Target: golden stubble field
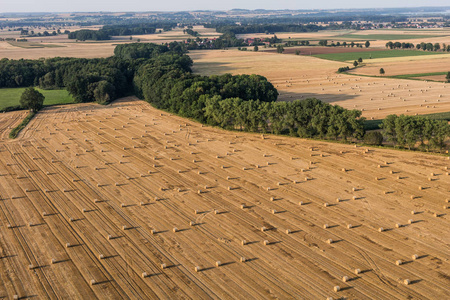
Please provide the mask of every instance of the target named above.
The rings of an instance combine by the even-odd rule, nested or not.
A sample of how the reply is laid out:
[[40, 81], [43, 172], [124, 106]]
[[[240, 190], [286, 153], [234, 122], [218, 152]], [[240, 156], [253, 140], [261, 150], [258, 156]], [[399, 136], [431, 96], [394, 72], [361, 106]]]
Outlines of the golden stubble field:
[[[130, 36], [116, 36], [107, 41], [79, 41], [68, 39], [66, 34], [46, 37], [35, 37], [27, 38], [28, 43], [41, 44], [45, 47], [37, 48], [27, 48], [27, 43], [23, 43], [23, 47], [14, 46], [6, 41], [0, 41], [0, 59], [4, 58], [13, 59], [34, 59], [58, 57], [96, 58], [103, 57], [108, 57], [114, 55], [114, 49], [117, 44], [135, 42], [139, 39], [143, 43], [154, 43], [159, 44], [168, 43], [174, 41], [182, 41], [190, 38], [195, 39], [193, 36], [183, 33], [183, 29], [177, 28], [176, 29], [148, 35], [138, 35], [132, 36], [133, 40], [130, 41]], [[202, 26], [194, 26], [193, 30], [199, 32], [201, 38], [214, 38], [220, 35], [213, 29], [205, 28]], [[0, 31], [0, 37], [9, 37], [10, 32], [4, 32]], [[98, 27], [89, 27], [88, 29], [98, 29]], [[73, 31], [81, 28], [69, 28]]]
[[376, 76], [380, 76], [379, 71], [381, 67], [386, 71], [385, 75], [389, 76], [415, 74], [439, 72], [448, 72], [450, 69], [450, 54], [444, 54], [442, 55], [418, 56], [410, 57], [388, 58], [373, 59], [364, 61], [365, 65], [364, 67], [349, 71], [349, 73], [363, 75]]
[[[228, 73], [237, 74], [258, 74], [267, 77], [280, 92], [279, 100], [287, 101], [314, 97], [333, 104], [337, 104], [345, 108], [362, 110], [363, 116], [369, 119], [380, 119], [390, 114], [426, 114], [450, 111], [450, 99], [449, 94], [450, 84], [446, 83], [405, 80], [385, 78], [376, 78], [343, 74], [336, 74], [337, 68], [347, 66], [348, 63], [325, 60], [313, 57], [248, 51], [224, 50], [216, 50], [212, 51], [191, 51], [190, 55], [194, 62], [193, 70], [198, 73], [207, 75]], [[413, 64], [423, 64], [417, 60]]]
[[[308, 299], [342, 298], [351, 299], [443, 299], [448, 297], [450, 251], [448, 205], [450, 190], [449, 161], [446, 157], [304, 140], [293, 138], [232, 132], [211, 128], [156, 110], [146, 103], [133, 98], [125, 98], [107, 106], [88, 104], [43, 108], [15, 141], [0, 140], [0, 297], [75, 298], [104, 299], [141, 298], [247, 299], [251, 298]], [[18, 113], [0, 114], [0, 124], [11, 123]]]

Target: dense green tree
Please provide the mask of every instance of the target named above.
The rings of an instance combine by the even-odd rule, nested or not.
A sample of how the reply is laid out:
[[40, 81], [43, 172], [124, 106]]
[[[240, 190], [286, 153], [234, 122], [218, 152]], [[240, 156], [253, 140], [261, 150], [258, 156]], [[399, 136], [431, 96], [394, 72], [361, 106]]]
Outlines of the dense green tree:
[[370, 42], [368, 41], [365, 42], [365, 46], [366, 48], [370, 47]]
[[95, 87], [93, 92], [94, 94], [95, 101], [100, 104], [106, 104], [110, 102], [111, 100], [115, 99], [115, 87], [109, 82], [105, 80], [102, 80], [96, 83], [95, 82]]
[[20, 101], [20, 106], [23, 108], [31, 110], [32, 112], [36, 112], [42, 108], [45, 98], [41, 93], [32, 87], [28, 87], [30, 88], [25, 89], [21, 96]]
[[384, 75], [385, 73], [385, 72], [384, 68], [380, 68], [379, 73], [381, 74], [379, 75]]
[[433, 51], [437, 51], [441, 49], [441, 47], [439, 43], [435, 43], [433, 46]]
[[283, 53], [284, 52], [284, 48], [283, 45], [277, 45], [277, 53]]
[[382, 145], [383, 140], [383, 136], [381, 132], [377, 131], [368, 131], [370, 132], [366, 132], [363, 139], [364, 141], [364, 143], [371, 145]]

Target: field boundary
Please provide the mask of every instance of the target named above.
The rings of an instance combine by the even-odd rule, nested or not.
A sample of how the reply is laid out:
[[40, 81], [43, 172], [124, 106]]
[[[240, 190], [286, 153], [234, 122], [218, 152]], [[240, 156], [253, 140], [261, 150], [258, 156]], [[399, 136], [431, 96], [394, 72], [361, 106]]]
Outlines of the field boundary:
[[24, 129], [33, 118], [36, 114], [35, 112], [30, 112], [17, 127], [13, 128], [9, 134], [9, 138], [14, 139], [16, 138], [22, 129]]
[[[351, 68], [347, 71], [341, 72], [336, 71], [336, 74], [344, 74], [354, 76], [356, 76], [374, 78], [398, 79], [406, 80], [425, 81], [438, 82], [442, 83], [443, 82], [445, 83], [445, 81], [440, 81], [436, 80], [428, 79], [414, 78], [416, 77], [429, 76], [440, 75], [444, 75], [448, 73], [446, 72], [439, 72], [431, 73], [415, 74], [397, 75], [387, 76], [371, 75], [352, 73], [348, 73], [348, 71], [357, 69], [355, 68]], [[363, 67], [365, 66], [361, 66], [361, 68]]]

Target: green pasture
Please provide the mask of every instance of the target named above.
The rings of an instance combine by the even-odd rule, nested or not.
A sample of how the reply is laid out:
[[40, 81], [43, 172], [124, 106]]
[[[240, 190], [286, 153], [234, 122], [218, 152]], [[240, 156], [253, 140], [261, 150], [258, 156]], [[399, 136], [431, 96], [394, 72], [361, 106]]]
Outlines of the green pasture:
[[312, 55], [319, 58], [337, 61], [352, 61], [356, 60], [361, 57], [364, 60], [383, 58], [400, 57], [412, 56], [431, 55], [443, 54], [443, 52], [435, 52], [415, 50], [383, 50], [379, 51], [359, 52], [334, 53]]
[[[75, 103], [71, 95], [69, 95], [68, 91], [63, 89], [59, 90], [47, 90], [37, 89], [45, 96], [44, 105], [46, 106], [53, 105], [66, 104]], [[0, 88], [0, 110], [3, 110], [8, 107], [12, 107], [21, 105], [19, 103], [21, 95], [26, 88]]]

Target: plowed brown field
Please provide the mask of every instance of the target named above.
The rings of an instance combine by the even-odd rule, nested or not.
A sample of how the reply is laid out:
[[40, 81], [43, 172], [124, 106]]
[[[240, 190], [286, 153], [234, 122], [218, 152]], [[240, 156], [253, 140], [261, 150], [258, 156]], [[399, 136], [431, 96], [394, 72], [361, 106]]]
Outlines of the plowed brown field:
[[[349, 299], [444, 299], [449, 297], [450, 255], [449, 217], [445, 199], [450, 197], [449, 161], [444, 157], [407, 152], [365, 148], [292, 138], [229, 132], [203, 126], [157, 110], [131, 97], [103, 106], [87, 104], [44, 108], [15, 141], [0, 141], [0, 297], [12, 297], [109, 299], [138, 298], [249, 299], [253, 298], [306, 299], [344, 298]], [[10, 116], [2, 113], [0, 123]]]

